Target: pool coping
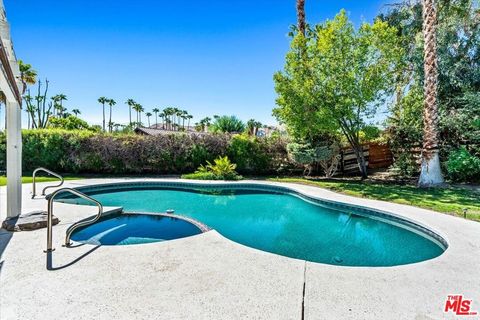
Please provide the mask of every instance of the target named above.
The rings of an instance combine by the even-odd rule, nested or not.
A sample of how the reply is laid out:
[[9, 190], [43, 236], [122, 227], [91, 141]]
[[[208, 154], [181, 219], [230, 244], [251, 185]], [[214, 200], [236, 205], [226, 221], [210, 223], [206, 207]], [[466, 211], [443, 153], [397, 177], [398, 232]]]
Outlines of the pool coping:
[[131, 211], [123, 211], [119, 214], [126, 215], [145, 215], [160, 216], [164, 217], [173, 218], [185, 221], [190, 223], [197, 227], [201, 232], [202, 233], [204, 233], [213, 230], [209, 226], [195, 219], [186, 216], [175, 214], [156, 212]]

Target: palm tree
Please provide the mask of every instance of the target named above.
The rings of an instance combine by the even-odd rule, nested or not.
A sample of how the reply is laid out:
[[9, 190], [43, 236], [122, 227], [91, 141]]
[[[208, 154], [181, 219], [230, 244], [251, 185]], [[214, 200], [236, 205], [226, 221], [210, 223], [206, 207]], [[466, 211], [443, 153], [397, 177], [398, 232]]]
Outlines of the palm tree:
[[171, 130], [171, 122], [170, 118], [166, 118], [166, 128], [167, 130]]
[[107, 104], [108, 102], [109, 108], [109, 131], [111, 132], [113, 131], [112, 114], [112, 108], [115, 104], [116, 106], [116, 101], [112, 99], [108, 99]]
[[81, 112], [79, 109], [72, 109], [72, 113], [76, 116], [77, 116], [82, 113]]
[[152, 113], [148, 112], [146, 114], [148, 122], [148, 127], [150, 127], [150, 118], [152, 115]]
[[141, 115], [144, 110], [144, 109], [141, 104], [137, 103], [136, 103], [134, 107], [134, 109], [137, 113], [137, 120], [138, 126], [140, 126], [142, 125], [141, 120]]
[[[201, 118], [200, 122], [199, 122], [202, 128], [202, 131], [207, 131], [209, 126], [210, 126], [211, 122], [212, 119], [208, 117], [206, 117], [202, 119]], [[216, 119], [216, 120], [220, 118], [219, 115]]]
[[188, 115], [186, 116], [188, 120], [187, 128], [189, 129], [190, 127], [190, 120], [194, 117], [190, 114], [186, 114]]
[[151, 111], [155, 114], [155, 129], [158, 129], [158, 113], [161, 111], [157, 108], [155, 108]]
[[165, 121], [167, 125], [165, 129], [168, 130], [172, 129], [171, 128], [171, 117], [173, 113], [173, 109], [170, 107], [168, 107], [163, 110], [166, 120], [165, 118]]
[[105, 103], [109, 102], [107, 101], [109, 100], [105, 97], [101, 97], [97, 100], [101, 105], [102, 103], [103, 115], [103, 131], [105, 131]]
[[173, 129], [175, 129], [175, 124], [177, 124], [177, 118], [179, 110], [178, 108], [174, 107], [172, 108], [171, 109], [172, 121]]
[[36, 83], [37, 79], [37, 71], [33, 70], [31, 65], [29, 64], [24, 63], [22, 60], [18, 60], [18, 62], [20, 73], [20, 79], [22, 83], [23, 86], [22, 91], [22, 95], [26, 93], [27, 85], [32, 85]]
[[132, 108], [136, 103], [133, 99], [128, 99], [126, 102], [126, 103], [129, 107], [129, 123], [131, 127], [132, 122], [132, 118], [131, 114]]
[[305, 19], [305, 0], [297, 0], [296, 4], [297, 16], [297, 25], [299, 33], [301, 33], [304, 37], [305, 35], [305, 30], [306, 26]]
[[[239, 133], [244, 131], [245, 129], [245, 125], [241, 120], [234, 116], [222, 116], [218, 118], [217, 117], [209, 130], [209, 131], [227, 133]], [[254, 125], [256, 125], [255, 121], [254, 120]]]
[[66, 95], [64, 94], [59, 94], [55, 96], [62, 107], [63, 109], [63, 101], [68, 100]]
[[138, 127], [139, 119], [139, 113], [140, 105], [137, 103], [135, 103], [132, 108], [133, 108], [134, 111], [136, 111], [136, 121]]
[[182, 120], [182, 130], [185, 130], [185, 121], [187, 118], [188, 112], [185, 110], [181, 110], [180, 112], [180, 116]]
[[423, 25], [424, 47], [424, 100], [423, 123], [424, 124], [421, 172], [418, 183], [419, 186], [424, 187], [438, 186], [444, 183], [443, 175], [442, 175], [439, 156], [438, 137], [438, 113], [437, 90], [438, 69], [436, 46], [436, 29], [437, 19], [436, 6], [433, 0], [423, 0]]
[[165, 129], [165, 113], [163, 112], [162, 111], [159, 115], [162, 120], [162, 129]]

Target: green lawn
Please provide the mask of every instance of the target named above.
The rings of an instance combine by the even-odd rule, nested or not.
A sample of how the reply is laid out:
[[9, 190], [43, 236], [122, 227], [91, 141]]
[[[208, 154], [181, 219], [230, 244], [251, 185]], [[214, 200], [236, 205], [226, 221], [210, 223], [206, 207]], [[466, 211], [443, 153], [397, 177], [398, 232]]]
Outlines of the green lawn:
[[[42, 177], [37, 177], [36, 180], [38, 182], [42, 182], [57, 181], [60, 179], [53, 177], [46, 177], [40, 176]], [[32, 177], [30, 176], [23, 176], [22, 179], [22, 183], [32, 183]], [[7, 183], [7, 178], [4, 176], [0, 176], [0, 186], [5, 186]], [[79, 177], [70, 176], [68, 177], [64, 177], [64, 180], [72, 180], [81, 179], [83, 178]]]
[[411, 185], [399, 185], [375, 183], [370, 182], [342, 181], [334, 182], [300, 178], [270, 178], [269, 181], [290, 182], [304, 184], [315, 186], [354, 196], [411, 205], [457, 216], [463, 216], [463, 209], [468, 208], [467, 218], [471, 220], [480, 221], [480, 192], [470, 190], [462, 188], [442, 188], [420, 189]]

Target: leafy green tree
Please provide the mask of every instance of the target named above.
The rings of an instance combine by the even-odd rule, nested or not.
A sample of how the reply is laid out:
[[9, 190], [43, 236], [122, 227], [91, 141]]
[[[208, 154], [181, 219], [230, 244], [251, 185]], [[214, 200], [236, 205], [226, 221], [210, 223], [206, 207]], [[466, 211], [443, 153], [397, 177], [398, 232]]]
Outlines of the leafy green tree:
[[81, 111], [78, 109], [72, 109], [72, 112], [76, 117], [81, 114]]
[[73, 115], [64, 118], [56, 117], [50, 119], [48, 126], [50, 128], [56, 128], [68, 130], [88, 130], [95, 131], [88, 124], [87, 122]]
[[210, 127], [209, 129], [211, 132], [234, 133], [239, 133], [244, 131], [245, 129], [245, 125], [241, 120], [234, 116], [221, 116], [216, 119]]
[[286, 64], [283, 72], [278, 72], [274, 75], [275, 89], [278, 95], [277, 102], [278, 107], [273, 112], [279, 121], [286, 124], [290, 132], [295, 138], [311, 143], [324, 133], [336, 134], [341, 131], [356, 154], [360, 172], [363, 178], [367, 178], [367, 170], [360, 139], [360, 131], [367, 125], [366, 120], [374, 114], [392, 90], [395, 76], [398, 70], [402, 52], [397, 35], [397, 29], [378, 19], [373, 24], [363, 23], [357, 30], [348, 19], [346, 12], [342, 10], [334, 19], [315, 26], [312, 30], [307, 30], [306, 36], [295, 34], [291, 44], [291, 49], [286, 58]]

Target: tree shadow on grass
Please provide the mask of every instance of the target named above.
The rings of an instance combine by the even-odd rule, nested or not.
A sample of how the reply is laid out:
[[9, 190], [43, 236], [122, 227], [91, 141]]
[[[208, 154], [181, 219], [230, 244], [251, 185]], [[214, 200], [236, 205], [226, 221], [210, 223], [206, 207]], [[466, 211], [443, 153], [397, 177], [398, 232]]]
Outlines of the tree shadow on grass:
[[419, 188], [413, 185], [403, 184], [382, 183], [366, 181], [327, 181], [320, 179], [307, 179], [313, 184], [321, 187], [325, 187], [335, 191], [357, 196], [422, 207], [456, 215], [463, 216], [463, 210], [467, 208], [467, 217], [473, 220], [480, 220], [480, 193], [467, 189], [455, 187], [443, 188]]

